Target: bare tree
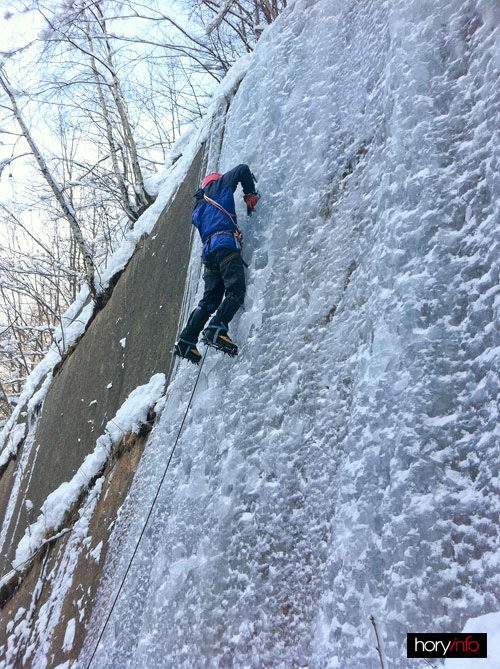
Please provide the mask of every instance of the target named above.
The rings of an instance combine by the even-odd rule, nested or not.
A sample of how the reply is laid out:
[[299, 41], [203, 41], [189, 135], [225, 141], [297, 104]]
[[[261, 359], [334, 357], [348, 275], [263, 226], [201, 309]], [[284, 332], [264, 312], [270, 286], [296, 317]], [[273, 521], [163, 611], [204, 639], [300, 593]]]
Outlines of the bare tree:
[[67, 308], [70, 296], [67, 292], [67, 272], [59, 256], [65, 253], [51, 242], [50, 247], [35, 237], [18, 217], [2, 204], [1, 213], [3, 231], [0, 252], [0, 418], [7, 416], [16, 403], [25, 377], [47, 352], [50, 345], [54, 343], [53, 332], [61, 317], [61, 313]]
[[56, 83], [61, 92], [77, 85], [81, 94], [86, 92], [84, 107], [92, 110], [92, 118], [97, 118], [94, 102], [97, 96], [99, 113], [99, 123], [104, 126], [103, 135], [106, 139], [115, 182], [114, 187], [119, 190], [121, 207], [131, 222], [136, 220], [155, 199], [147, 191], [132, 122], [115, 61], [114, 52], [107, 26], [106, 19], [99, 3], [65, 4], [61, 10], [51, 14], [39, 5], [39, 11], [43, 14], [47, 26], [41, 37], [52, 54], [60, 57], [63, 53], [74, 63], [72, 77], [77, 69], [84, 75], [76, 81], [61, 79]]
[[0, 84], [10, 101], [12, 111], [24, 137], [37, 163], [42, 174], [47, 182], [60, 206], [63, 213], [70, 226], [77, 244], [82, 254], [84, 261], [86, 273], [86, 278], [92, 298], [96, 298], [95, 271], [95, 267], [91, 252], [82, 234], [79, 222], [77, 219], [76, 214], [71, 204], [65, 195], [61, 187], [56, 180], [49, 169], [22, 115], [13, 90], [9, 84], [7, 77], [3, 69], [0, 68]]
[[[163, 163], [171, 146], [187, 125], [198, 122], [208, 104], [212, 91], [238, 56], [253, 49], [264, 28], [286, 7], [286, 0], [171, 0], [172, 12], [159, 0], [23, 0], [23, 11], [30, 10], [43, 17], [45, 26], [38, 39], [7, 55], [10, 74], [17, 66], [24, 82], [29, 61], [29, 95], [16, 91], [10, 84], [3, 66], [0, 70], [0, 88], [7, 101], [0, 110], [8, 110], [21, 130], [18, 134], [0, 118], [1, 128], [12, 150], [8, 156], [4, 142], [0, 162], [0, 178], [13, 174], [13, 181], [22, 181], [15, 175], [27, 170], [25, 141], [42, 177], [31, 177], [23, 183], [21, 201], [1, 206], [0, 225], [7, 225], [8, 233], [0, 244], [0, 419], [14, 407], [24, 377], [53, 343], [53, 332], [66, 308], [75, 298], [82, 282], [86, 280], [92, 295], [99, 300], [96, 276], [117, 243], [154, 199], [148, 191], [147, 173]], [[28, 224], [31, 209], [33, 217], [43, 222], [43, 233]], [[43, 134], [40, 130], [39, 118], [43, 118]]]

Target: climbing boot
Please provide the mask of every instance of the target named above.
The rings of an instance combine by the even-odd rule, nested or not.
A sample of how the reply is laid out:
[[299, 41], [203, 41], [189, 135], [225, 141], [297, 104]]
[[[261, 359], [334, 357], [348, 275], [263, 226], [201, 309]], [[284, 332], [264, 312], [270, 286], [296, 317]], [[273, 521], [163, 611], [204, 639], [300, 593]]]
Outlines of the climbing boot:
[[174, 344], [173, 354], [181, 358], [186, 359], [195, 364], [199, 364], [202, 357], [197, 348], [196, 343], [190, 342], [180, 339]]
[[235, 357], [238, 353], [238, 346], [231, 340], [225, 327], [221, 325], [210, 325], [203, 331], [201, 339], [202, 343], [222, 351], [231, 357]]

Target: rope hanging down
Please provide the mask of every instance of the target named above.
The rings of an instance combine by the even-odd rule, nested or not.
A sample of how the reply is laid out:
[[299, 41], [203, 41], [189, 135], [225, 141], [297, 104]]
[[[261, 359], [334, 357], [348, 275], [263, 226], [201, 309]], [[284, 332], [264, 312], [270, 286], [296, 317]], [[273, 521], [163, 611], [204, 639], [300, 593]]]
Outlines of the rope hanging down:
[[194, 396], [197, 387], [208, 350], [206, 345], [204, 354], [200, 364], [198, 374], [192, 392], [172, 449], [161, 479], [152, 502], [147, 516], [126, 570], [114, 599], [107, 617], [100, 633], [98, 639], [86, 668], [89, 669], [92, 663], [107, 626], [122, 590], [128, 575], [154, 508], [158, 499], [160, 491], [165, 479], [176, 448]]

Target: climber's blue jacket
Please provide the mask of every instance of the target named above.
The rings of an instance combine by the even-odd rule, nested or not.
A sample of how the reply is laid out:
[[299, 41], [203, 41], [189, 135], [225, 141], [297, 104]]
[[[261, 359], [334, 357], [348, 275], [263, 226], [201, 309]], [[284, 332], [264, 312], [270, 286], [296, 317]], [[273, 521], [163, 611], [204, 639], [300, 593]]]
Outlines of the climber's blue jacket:
[[[256, 192], [253, 176], [247, 164], [240, 164], [208, 185], [205, 189], [201, 188], [196, 192], [192, 220], [193, 225], [198, 229], [203, 243], [203, 257], [214, 250], [222, 248], [240, 249], [235, 235], [237, 229], [234, 194], [238, 184], [242, 184], [244, 195]], [[225, 211], [218, 208], [204, 199], [205, 195], [222, 207]]]

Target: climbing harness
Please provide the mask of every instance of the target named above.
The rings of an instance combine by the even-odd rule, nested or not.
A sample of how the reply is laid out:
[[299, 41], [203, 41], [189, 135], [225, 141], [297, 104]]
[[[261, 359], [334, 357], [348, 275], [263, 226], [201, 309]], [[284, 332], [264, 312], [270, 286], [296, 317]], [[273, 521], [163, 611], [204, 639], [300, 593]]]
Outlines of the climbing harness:
[[91, 656], [86, 668], [89, 669], [92, 663], [107, 626], [113, 612], [126, 580], [144, 534], [157, 501], [180, 437], [185, 422], [197, 387], [208, 350], [208, 346], [206, 346], [199, 368], [195, 383], [189, 399], [187, 407], [185, 412], [169, 457], [161, 479], [152, 502], [147, 516], [126, 570], [114, 599]]
[[206, 253], [210, 253], [211, 241], [213, 237], [222, 235], [234, 237], [239, 248], [241, 251], [241, 235], [238, 235], [238, 233], [227, 230], [228, 231], [217, 231], [211, 234], [206, 238], [203, 248], [207, 247]]

